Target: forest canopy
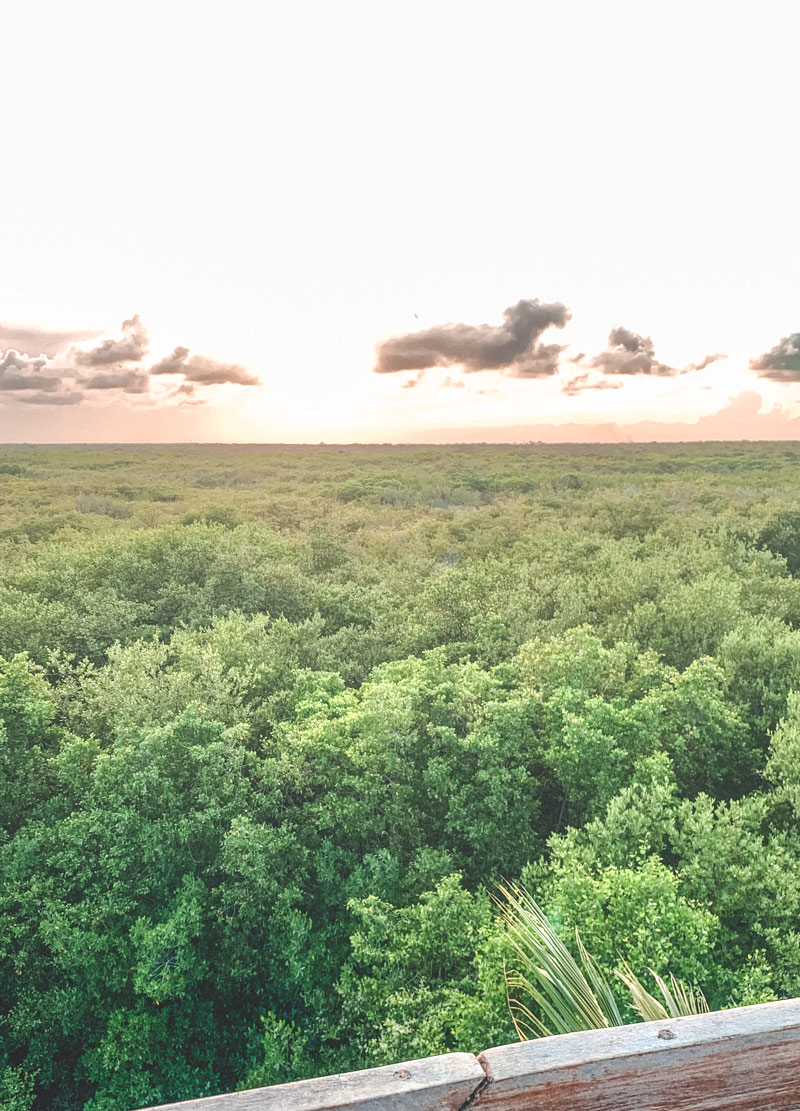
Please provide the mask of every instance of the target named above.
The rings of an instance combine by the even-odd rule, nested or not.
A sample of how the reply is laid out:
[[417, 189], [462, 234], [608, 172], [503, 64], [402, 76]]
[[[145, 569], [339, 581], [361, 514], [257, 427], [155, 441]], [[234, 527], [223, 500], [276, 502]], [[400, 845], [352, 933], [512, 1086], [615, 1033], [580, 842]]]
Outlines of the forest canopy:
[[[701, 989], [715, 1009], [800, 995], [800, 519], [796, 492], [800, 445], [741, 444], [601, 446], [1, 448], [0, 462], [0, 1106], [9, 1111], [114, 1111], [515, 1040], [502, 971], [510, 954], [492, 898], [500, 882], [525, 885], [570, 946], [576, 931], [606, 974], [625, 961], [639, 977], [673, 974]], [[619, 1006], [634, 1018], [620, 984]]]

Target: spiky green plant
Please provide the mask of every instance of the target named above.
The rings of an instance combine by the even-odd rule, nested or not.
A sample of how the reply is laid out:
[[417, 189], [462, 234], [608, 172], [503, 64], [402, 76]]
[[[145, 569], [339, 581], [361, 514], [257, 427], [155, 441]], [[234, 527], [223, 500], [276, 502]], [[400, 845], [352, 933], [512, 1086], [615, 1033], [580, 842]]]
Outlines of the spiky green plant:
[[[576, 939], [581, 965], [575, 960], [558, 935], [544, 912], [525, 889], [515, 885], [508, 888], [500, 885], [501, 899], [497, 900], [509, 941], [517, 957], [517, 969], [506, 974], [509, 1009], [520, 1040], [621, 1025], [624, 1021], [609, 983], [592, 956], [587, 952], [576, 929]], [[671, 988], [651, 969], [664, 1000], [663, 1004], [646, 990], [627, 963], [623, 963], [615, 973], [630, 991], [633, 1008], [645, 1021], [706, 1012], [708, 1007], [703, 993], [686, 985], [670, 974]]]
[[645, 1022], [708, 1012], [709, 1008], [703, 993], [698, 989], [685, 984], [670, 973], [670, 987], [653, 969], [649, 970], [653, 976], [664, 1000], [663, 1004], [646, 990], [626, 962], [615, 972], [629, 990], [632, 998], [632, 1005]]

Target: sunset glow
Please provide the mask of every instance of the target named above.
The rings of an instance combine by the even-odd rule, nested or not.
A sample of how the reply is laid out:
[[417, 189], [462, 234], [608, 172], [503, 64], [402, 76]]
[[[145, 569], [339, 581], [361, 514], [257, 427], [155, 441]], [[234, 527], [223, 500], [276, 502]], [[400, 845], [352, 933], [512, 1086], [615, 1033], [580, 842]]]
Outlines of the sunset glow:
[[[795, 438], [800, 397], [797, 221], [792, 144], [796, 97], [791, 66], [776, 63], [800, 38], [798, 10], [773, 0], [733, 20], [722, 2], [649, 7], [622, 0], [610, 4], [412, 3], [396, 9], [350, 1], [335, 6], [232, 3], [224, 14], [180, 0], [128, 9], [80, 0], [66, 9], [34, 2], [9, 12], [7, 82], [19, 93], [4, 122], [7, 158], [0, 222], [0, 441], [166, 441], [303, 442], [597, 439]], [[529, 303], [563, 307], [540, 328], [509, 341], [503, 314]], [[508, 360], [435, 345], [441, 329], [499, 346]]]

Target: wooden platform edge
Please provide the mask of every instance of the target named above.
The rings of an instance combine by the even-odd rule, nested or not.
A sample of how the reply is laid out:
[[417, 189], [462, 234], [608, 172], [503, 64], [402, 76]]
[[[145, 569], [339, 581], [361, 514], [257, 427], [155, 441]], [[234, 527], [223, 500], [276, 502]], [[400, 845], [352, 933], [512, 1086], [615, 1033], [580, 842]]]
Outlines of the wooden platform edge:
[[476, 1056], [468, 1053], [453, 1053], [370, 1069], [169, 1104], [140, 1111], [460, 1111], [485, 1082], [485, 1074]]
[[567, 1111], [591, 1111], [596, 1108], [612, 1108], [616, 1111], [669, 1111], [677, 1107], [693, 1111], [769, 1111], [800, 1111], [800, 998], [669, 1020], [575, 1033], [488, 1049], [478, 1056], [488, 1078], [471, 1107], [476, 1111]]
[[353, 1072], [146, 1108], [138, 1111], [468, 1111], [671, 1111], [800, 1111], [800, 998], [695, 1016], [563, 1035], [488, 1049], [480, 1054], [454, 1053]]

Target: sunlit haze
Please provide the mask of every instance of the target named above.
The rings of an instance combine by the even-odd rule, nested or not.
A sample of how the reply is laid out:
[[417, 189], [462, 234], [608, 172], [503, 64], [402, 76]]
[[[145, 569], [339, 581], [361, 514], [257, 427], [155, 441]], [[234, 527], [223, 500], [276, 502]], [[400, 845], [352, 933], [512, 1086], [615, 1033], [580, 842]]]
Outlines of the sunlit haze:
[[775, 0], [744, 8], [703, 0], [656, 3], [409, 1], [401, 5], [362, 2], [190, 4], [184, 0], [126, 5], [80, 0], [65, 6], [31, 0], [4, 15], [3, 183], [0, 192], [0, 441], [159, 441], [369, 442], [797, 438], [800, 427], [800, 252], [798, 244], [795, 57], [800, 46], [800, 7]]

